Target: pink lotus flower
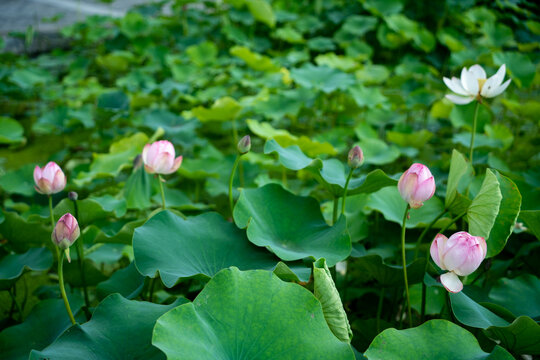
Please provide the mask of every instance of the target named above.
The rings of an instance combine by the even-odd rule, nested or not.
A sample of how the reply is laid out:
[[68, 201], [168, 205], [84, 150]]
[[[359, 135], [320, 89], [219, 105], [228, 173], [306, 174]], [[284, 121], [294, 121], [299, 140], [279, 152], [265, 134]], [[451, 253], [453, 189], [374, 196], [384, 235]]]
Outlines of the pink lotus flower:
[[39, 193], [49, 195], [57, 193], [61, 191], [65, 188], [66, 184], [66, 178], [61, 168], [54, 162], [49, 162], [42, 169], [38, 166], [35, 167], [33, 175], [35, 183], [35, 188]]
[[423, 206], [423, 202], [430, 199], [434, 195], [435, 189], [435, 184], [434, 179], [429, 169], [424, 165], [415, 162], [408, 170], [403, 173], [398, 182], [398, 189], [402, 198], [409, 203], [410, 207], [414, 209], [419, 208]]
[[485, 239], [482, 237], [473, 236], [466, 232], [462, 231], [454, 234], [449, 238], [441, 234], [437, 235], [431, 245], [430, 252], [432, 258], [437, 265], [443, 270], [449, 270], [444, 274], [440, 276], [441, 282], [448, 291], [455, 293], [459, 292], [463, 289], [463, 285], [458, 276], [466, 276], [474, 272], [480, 265], [484, 259], [487, 253], [487, 245]]
[[145, 170], [151, 174], [155, 173], [160, 174], [170, 174], [176, 172], [182, 162], [182, 156], [175, 158], [175, 151], [173, 145], [169, 141], [161, 140], [162, 141], [157, 141], [151, 144], [147, 144], [143, 149], [142, 158], [145, 165]]
[[[58, 221], [52, 233], [51, 238], [54, 243], [62, 250], [68, 250], [71, 245], [76, 241], [80, 234], [80, 229], [77, 220], [69, 213], [65, 213]], [[66, 254], [69, 262], [70, 262], [69, 251], [66, 251]]]
[[356, 145], [349, 151], [348, 156], [348, 164], [351, 168], [355, 169], [361, 166], [364, 160], [364, 155], [362, 150], [360, 146]]

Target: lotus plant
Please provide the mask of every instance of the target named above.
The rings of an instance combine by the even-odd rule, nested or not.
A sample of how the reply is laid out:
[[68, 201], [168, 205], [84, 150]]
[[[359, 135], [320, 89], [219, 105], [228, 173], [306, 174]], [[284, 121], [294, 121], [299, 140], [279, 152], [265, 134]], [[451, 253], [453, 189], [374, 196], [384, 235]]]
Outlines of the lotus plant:
[[[356, 145], [349, 151], [347, 161], [349, 168], [350, 168], [348, 176], [346, 180], [344, 188], [342, 205], [341, 212], [342, 216], [345, 212], [345, 207], [347, 195], [347, 191], [349, 183], [352, 177], [354, 170], [360, 167], [363, 163], [364, 159], [364, 155], [362, 150], [360, 146]], [[337, 219], [337, 211], [334, 211], [333, 222], [334, 224]], [[337, 198], [333, 201], [337, 205]], [[337, 207], [333, 207], [337, 210]]]
[[51, 161], [42, 168], [38, 166], [35, 167], [33, 175], [35, 184], [35, 190], [41, 194], [50, 195], [57, 193], [61, 191], [65, 188], [66, 184], [66, 178], [63, 171], [56, 163]]
[[417, 209], [423, 206], [424, 201], [428, 200], [434, 195], [435, 189], [435, 181], [428, 167], [422, 164], [414, 163], [408, 170], [403, 173], [398, 182], [398, 190], [403, 200], [407, 202], [402, 224], [401, 241], [402, 258], [404, 278], [407, 302], [409, 326], [412, 326], [412, 317], [409, 292], [408, 287], [408, 281], [406, 265], [405, 240], [406, 222], [408, 218], [409, 208]]
[[473, 164], [473, 152], [479, 106], [483, 98], [492, 98], [504, 92], [512, 80], [509, 79], [503, 83], [506, 71], [506, 67], [504, 63], [493, 76], [487, 78], [485, 70], [480, 65], [476, 64], [468, 68], [463, 68], [461, 72], [461, 78], [452, 77], [451, 79], [443, 77], [443, 80], [447, 87], [456, 94], [447, 94], [446, 98], [457, 105], [467, 104], [476, 99], [477, 100], [475, 108], [471, 138], [469, 149], [469, 159]]
[[55, 226], [51, 235], [51, 238], [53, 242], [59, 249], [64, 251], [58, 252], [57, 249], [58, 259], [58, 273], [60, 290], [64, 303], [72, 324], [76, 323], [68, 301], [64, 286], [63, 269], [63, 265], [64, 253], [70, 263], [71, 260], [69, 254], [69, 247], [76, 241], [80, 234], [80, 230], [76, 218], [69, 213], [65, 213], [58, 221]]
[[430, 253], [432, 258], [439, 268], [449, 271], [440, 276], [441, 283], [449, 292], [458, 293], [463, 289], [463, 285], [458, 276], [467, 276], [474, 272], [480, 265], [486, 256], [487, 252], [487, 245], [484, 237], [474, 236], [466, 232], [462, 231], [454, 234], [448, 238], [442, 234], [438, 234], [433, 241], [430, 248]]
[[510, 79], [503, 83], [506, 71], [504, 63], [492, 77], [486, 79], [486, 72], [480, 65], [476, 64], [469, 68], [463, 67], [460, 79], [453, 77], [450, 79], [443, 76], [443, 80], [447, 87], [455, 93], [446, 95], [447, 99], [456, 104], [467, 104], [475, 100], [481, 102], [483, 98], [492, 98], [504, 92], [510, 83]]
[[175, 158], [175, 149], [171, 142], [164, 140], [154, 142], [151, 144], [146, 144], [142, 153], [142, 158], [145, 169], [149, 174], [157, 174], [159, 182], [162, 201], [162, 208], [166, 209], [166, 204], [164, 191], [162, 183], [164, 181], [161, 177], [161, 175], [171, 174], [177, 171], [181, 164], [183, 157], [179, 156]]
[[428, 167], [422, 164], [414, 163], [408, 170], [403, 173], [398, 182], [398, 189], [401, 196], [409, 205], [411, 208], [416, 209], [423, 206], [423, 202], [429, 200], [434, 195], [435, 189], [435, 184], [434, 179]]
[[233, 189], [233, 182], [237, 167], [240, 163], [240, 158], [249, 152], [251, 148], [251, 139], [249, 135], [245, 135], [245, 136], [241, 138], [237, 145], [237, 149], [238, 153], [234, 162], [229, 179], [229, 190], [228, 194], [229, 200], [229, 206], [232, 215], [234, 206], [232, 187]]
[[171, 142], [165, 140], [161, 140], [145, 146], [142, 153], [142, 157], [146, 171], [151, 174], [160, 174], [164, 175], [176, 172], [182, 163], [182, 156], [175, 157], [175, 149]]

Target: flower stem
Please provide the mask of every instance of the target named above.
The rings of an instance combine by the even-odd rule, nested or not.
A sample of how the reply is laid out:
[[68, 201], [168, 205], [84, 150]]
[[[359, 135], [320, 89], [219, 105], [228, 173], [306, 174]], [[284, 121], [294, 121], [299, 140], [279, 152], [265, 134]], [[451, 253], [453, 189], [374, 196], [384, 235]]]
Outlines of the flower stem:
[[65, 291], [63, 273], [63, 269], [64, 251], [59, 251], [57, 247], [56, 250], [58, 257], [58, 270], [59, 284], [61, 293], [67, 312], [72, 324], [76, 324], [76, 321], [71, 310], [67, 296]]
[[162, 201], [162, 209], [165, 210], [166, 210], [166, 202], [165, 197], [164, 190], [162, 182], [163, 182], [161, 176], [162, 175], [158, 175], [158, 181], [160, 186], [160, 190]]
[[234, 176], [240, 160], [241, 155], [239, 153], [236, 157], [231, 173], [229, 180], [229, 194], [228, 192], [229, 198], [229, 203], [230, 207], [231, 215], [233, 214], [234, 205], [233, 196], [233, 184]]
[[405, 241], [406, 223], [410, 206], [411, 205], [407, 205], [404, 215], [402, 225], [401, 239], [402, 255], [403, 268], [405, 288], [406, 293], [407, 303], [408, 317], [409, 327], [412, 327], [412, 317], [410, 301], [407, 272], [406, 265]]
[[474, 114], [472, 131], [471, 138], [469, 153], [469, 159], [471, 163], [471, 166], [473, 166], [473, 160], [474, 144], [476, 131], [478, 111], [480, 103], [477, 101], [475, 106], [475, 110]]
[[338, 214], [338, 202], [339, 198], [336, 196], [334, 196], [333, 201], [333, 209], [332, 224], [333, 226], [337, 222]]
[[446, 209], [443, 209], [437, 216], [423, 231], [420, 235], [418, 239], [416, 244], [415, 251], [414, 259], [416, 260], [418, 256], [419, 249], [421, 245], [423, 239], [427, 233], [435, 224], [447, 211]]
[[[91, 315], [89, 310], [90, 306], [90, 302], [86, 283], [86, 279], [84, 269], [84, 250], [83, 237], [79, 237], [76, 247], [79, 268], [83, 291], [85, 303], [85, 307], [83, 307], [83, 310], [87, 319], [90, 320]], [[77, 200], [72, 200], [74, 206], [75, 218], [80, 221]]]
[[355, 169], [351, 168], [348, 175], [345, 185], [344, 189], [342, 205], [341, 214], [343, 215], [345, 212], [345, 206], [347, 194], [348, 186], [354, 170]]

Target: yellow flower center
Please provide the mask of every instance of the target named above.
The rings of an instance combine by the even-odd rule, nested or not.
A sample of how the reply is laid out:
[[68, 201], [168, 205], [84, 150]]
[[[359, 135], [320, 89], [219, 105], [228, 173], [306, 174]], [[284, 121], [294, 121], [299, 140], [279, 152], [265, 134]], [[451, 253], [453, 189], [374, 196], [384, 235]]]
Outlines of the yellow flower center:
[[477, 79], [478, 81], [479, 88], [478, 93], [480, 94], [482, 90], [483, 86], [485, 83], [487, 79]]

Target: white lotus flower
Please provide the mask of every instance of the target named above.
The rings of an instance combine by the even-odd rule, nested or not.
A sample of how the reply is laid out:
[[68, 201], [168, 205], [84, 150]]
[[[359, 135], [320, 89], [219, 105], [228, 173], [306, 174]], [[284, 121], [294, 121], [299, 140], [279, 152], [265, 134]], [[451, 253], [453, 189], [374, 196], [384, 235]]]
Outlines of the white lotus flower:
[[492, 98], [502, 93], [508, 86], [512, 79], [509, 79], [503, 83], [506, 71], [504, 63], [493, 76], [486, 80], [486, 73], [480, 65], [476, 64], [467, 69], [466, 67], [462, 69], [461, 78], [452, 77], [452, 80], [443, 76], [443, 80], [447, 87], [458, 95], [449, 94], [445, 97], [456, 104], [467, 104], [476, 99], [481, 102], [482, 98]]

